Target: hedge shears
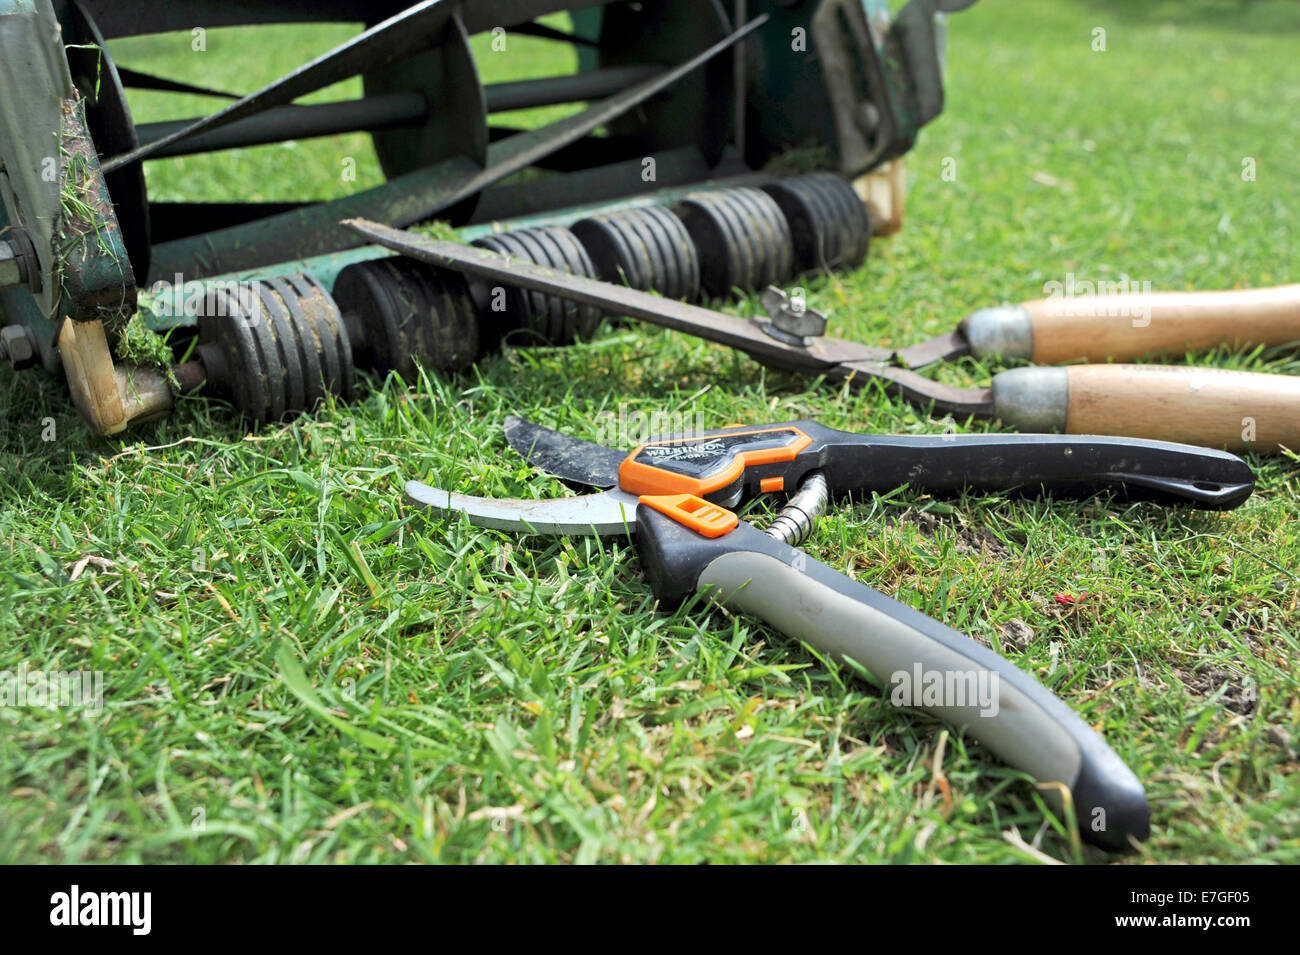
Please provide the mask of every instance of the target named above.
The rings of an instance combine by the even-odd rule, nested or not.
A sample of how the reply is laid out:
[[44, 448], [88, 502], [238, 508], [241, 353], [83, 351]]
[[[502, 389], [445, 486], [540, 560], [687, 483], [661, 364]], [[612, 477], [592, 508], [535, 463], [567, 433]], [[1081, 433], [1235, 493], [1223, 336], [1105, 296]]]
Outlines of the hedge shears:
[[776, 369], [863, 386], [873, 383], [923, 409], [957, 418], [996, 419], [1023, 432], [1103, 433], [1268, 453], [1300, 447], [1300, 377], [1194, 366], [1109, 364], [1009, 368], [994, 375], [988, 386], [960, 387], [925, 376], [921, 370], [961, 357], [1030, 359], [1041, 364], [1066, 360], [1117, 361], [1228, 344], [1271, 346], [1300, 339], [1300, 287], [1200, 293], [1152, 293], [1042, 301], [976, 311], [952, 331], [899, 350], [827, 336], [827, 317], [771, 287], [759, 297], [766, 316], [746, 319], [627, 287], [542, 267], [483, 249], [406, 232], [362, 219], [344, 223], [369, 241], [438, 268], [460, 272], [468, 277], [595, 307], [610, 315], [631, 317], [726, 345]]

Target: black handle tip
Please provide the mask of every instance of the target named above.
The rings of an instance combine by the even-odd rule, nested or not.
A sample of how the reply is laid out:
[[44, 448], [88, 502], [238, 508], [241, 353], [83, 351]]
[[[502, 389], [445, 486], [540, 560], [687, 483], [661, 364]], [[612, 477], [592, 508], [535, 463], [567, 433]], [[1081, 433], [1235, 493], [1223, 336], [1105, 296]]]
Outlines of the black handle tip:
[[1088, 842], [1111, 851], [1133, 850], [1135, 842], [1143, 842], [1150, 836], [1150, 810], [1145, 792], [1139, 780], [1113, 752], [1087, 754], [1073, 790], [1074, 805], [1081, 836]]

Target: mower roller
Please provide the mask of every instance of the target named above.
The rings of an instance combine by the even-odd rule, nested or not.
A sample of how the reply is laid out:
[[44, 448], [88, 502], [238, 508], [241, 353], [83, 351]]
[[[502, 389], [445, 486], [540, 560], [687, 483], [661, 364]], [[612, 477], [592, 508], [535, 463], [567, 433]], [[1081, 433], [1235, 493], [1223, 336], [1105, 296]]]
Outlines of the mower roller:
[[[586, 302], [509, 282], [508, 277], [464, 274], [415, 257], [399, 255], [352, 263], [337, 273], [332, 295], [308, 272], [236, 283], [209, 282], [199, 317], [197, 359], [183, 366], [183, 381], [231, 400], [252, 423], [266, 423], [312, 408], [326, 392], [345, 399], [352, 395], [352, 365], [413, 379], [419, 364], [441, 373], [458, 371], [503, 344], [560, 346], [592, 337], [603, 317], [646, 317], [642, 311], [623, 312], [616, 302]], [[691, 192], [677, 204], [635, 206], [582, 219], [571, 226], [536, 226], [482, 235], [471, 246], [544, 270], [546, 276], [565, 274], [658, 295], [690, 309], [695, 301], [755, 291], [795, 276], [798, 262], [816, 258], [829, 236], [836, 248], [865, 248], [868, 237], [837, 220], [797, 242], [781, 209], [763, 190], [734, 188]], [[710, 210], [727, 228], [718, 234], [700, 230], [699, 210]], [[302, 350], [278, 342], [318, 342], [318, 354], [303, 358]], [[317, 377], [315, 390], [298, 387], [296, 380], [304, 373]], [[809, 177], [795, 177], [780, 184], [796, 191]], [[345, 357], [350, 364], [346, 373], [336, 367]], [[850, 225], [866, 226], [866, 213]], [[313, 337], [296, 330], [319, 329]], [[692, 315], [716, 315], [696, 308]]]
[[642, 291], [656, 291], [673, 300], [696, 301], [701, 291], [700, 255], [693, 238], [679, 218], [660, 206], [651, 205], [604, 213], [578, 220], [571, 228], [596, 267], [598, 277], [606, 281], [620, 283]]
[[[600, 320], [600, 312], [590, 306], [576, 304], [557, 297], [515, 288], [504, 289], [499, 302], [487, 302], [493, 292], [477, 284], [475, 298], [480, 304], [480, 315], [497, 316], [501, 324], [496, 326], [496, 336], [504, 338], [516, 331], [527, 331], [529, 339], [549, 344], [564, 345], [593, 334]], [[536, 227], [487, 236], [475, 241], [475, 245], [545, 267], [587, 277], [597, 277], [596, 269], [586, 249], [570, 230], [562, 227]]]
[[277, 420], [290, 411], [311, 409], [328, 392], [347, 400], [353, 393], [354, 362], [350, 342], [337, 305], [312, 276], [298, 275], [283, 279], [273, 278], [237, 288], [213, 290], [199, 319], [198, 355], [214, 391], [232, 399], [236, 405], [258, 420]]
[[773, 200], [788, 223], [800, 270], [807, 272], [823, 269], [853, 269], [861, 265], [867, 255], [872, 228], [869, 211], [840, 177], [826, 173], [816, 173], [805, 176], [781, 181], [763, 187], [763, 191]]
[[396, 372], [409, 381], [415, 378], [417, 358], [435, 371], [460, 371], [481, 356], [483, 340], [478, 314], [464, 278], [454, 273], [425, 267], [404, 258], [392, 257], [357, 263], [340, 273], [334, 284], [334, 297], [347, 328], [355, 359], [362, 366], [384, 374]]
[[[762, 193], [747, 187], [691, 195], [678, 203], [674, 210], [685, 226], [700, 253], [702, 286], [710, 295], [718, 298], [734, 288], [760, 288], [789, 276], [792, 252], [789, 228], [780, 219], [779, 209]], [[768, 200], [761, 206], [756, 199]]]

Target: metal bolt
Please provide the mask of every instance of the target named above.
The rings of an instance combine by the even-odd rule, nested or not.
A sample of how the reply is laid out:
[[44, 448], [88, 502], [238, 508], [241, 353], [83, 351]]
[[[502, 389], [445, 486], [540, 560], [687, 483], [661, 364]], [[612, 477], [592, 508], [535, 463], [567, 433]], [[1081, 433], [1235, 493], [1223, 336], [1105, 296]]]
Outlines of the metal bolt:
[[868, 137], [872, 136], [876, 132], [880, 122], [880, 112], [875, 105], [866, 101], [859, 103], [853, 117], [861, 133]]
[[20, 285], [25, 284], [25, 278], [18, 257], [18, 251], [14, 244], [7, 240], [0, 241], [0, 290], [6, 289]]
[[21, 325], [12, 325], [0, 329], [0, 358], [7, 359], [15, 370], [21, 370], [32, 367], [39, 362], [39, 350], [36, 342], [27, 328]]
[[826, 317], [821, 313], [803, 306], [797, 308], [784, 292], [771, 285], [760, 295], [760, 302], [771, 318], [771, 322], [759, 323], [763, 330], [770, 336], [784, 342], [806, 348], [812, 344], [812, 339], [825, 333], [827, 325]]
[[33, 293], [39, 292], [41, 286], [40, 273], [32, 240], [25, 230], [15, 228], [4, 230], [8, 237], [0, 239], [0, 290], [26, 285]]

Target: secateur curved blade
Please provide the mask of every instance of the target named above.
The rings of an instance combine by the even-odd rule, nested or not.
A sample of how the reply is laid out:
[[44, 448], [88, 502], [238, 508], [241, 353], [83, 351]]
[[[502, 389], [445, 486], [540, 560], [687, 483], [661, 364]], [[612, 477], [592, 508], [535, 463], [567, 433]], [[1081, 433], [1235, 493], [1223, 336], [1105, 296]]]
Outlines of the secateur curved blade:
[[419, 506], [444, 515], [462, 515], [475, 526], [543, 535], [566, 536], [630, 536], [636, 529], [637, 497], [617, 489], [565, 498], [525, 499], [486, 498], [456, 493], [410, 480], [404, 487], [408, 497]]

